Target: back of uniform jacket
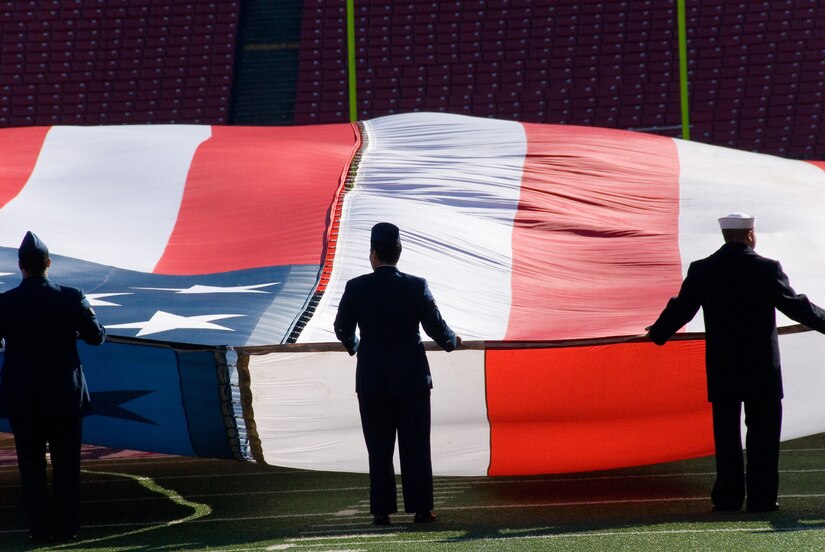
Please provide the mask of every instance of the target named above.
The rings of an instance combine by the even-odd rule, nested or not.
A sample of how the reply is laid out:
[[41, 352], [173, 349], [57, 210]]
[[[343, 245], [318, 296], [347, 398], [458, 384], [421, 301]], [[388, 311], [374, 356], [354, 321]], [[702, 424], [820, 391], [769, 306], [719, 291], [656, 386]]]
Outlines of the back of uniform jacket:
[[[386, 392], [392, 394], [418, 392], [432, 387], [432, 380], [419, 329], [419, 324], [437, 344], [446, 350], [453, 350], [456, 345], [456, 336], [443, 320], [424, 279], [400, 272], [393, 266], [380, 266], [373, 272], [350, 280], [342, 297], [335, 323], [336, 336], [354, 353], [357, 347], [356, 389], [358, 393]], [[360, 329], [360, 341], [355, 345], [355, 325]]]
[[711, 256], [691, 263], [679, 295], [671, 300], [650, 331], [651, 338], [660, 345], [693, 317], [701, 306], [703, 310], [706, 334], [706, 362], [708, 381], [709, 401], [778, 399], [783, 397], [780, 357], [776, 323], [776, 308], [793, 319], [818, 331], [825, 331], [825, 312], [793, 290], [779, 262], [760, 256], [749, 245], [734, 242], [725, 244]]
[[81, 411], [89, 406], [89, 396], [76, 345], [78, 336], [94, 346], [105, 340], [105, 331], [80, 290], [55, 284], [43, 276], [31, 276], [23, 280], [19, 286], [0, 295], [0, 338], [4, 338], [5, 350], [2, 371], [0, 375], [0, 415], [23, 417], [37, 415], [55, 415]]

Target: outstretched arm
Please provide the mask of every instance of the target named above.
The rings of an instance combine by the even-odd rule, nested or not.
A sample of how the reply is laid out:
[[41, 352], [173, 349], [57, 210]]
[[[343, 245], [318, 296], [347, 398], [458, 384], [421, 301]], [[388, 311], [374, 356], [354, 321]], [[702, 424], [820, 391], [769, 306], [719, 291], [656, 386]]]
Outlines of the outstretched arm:
[[777, 297], [776, 306], [779, 310], [792, 319], [818, 332], [825, 333], [825, 310], [810, 301], [806, 295], [796, 293], [791, 286], [788, 278], [781, 267], [780, 263], [776, 262], [776, 272]]
[[86, 298], [82, 291], [80, 291], [80, 306], [77, 324], [77, 328], [78, 336], [86, 342], [92, 345], [101, 345], [105, 340], [106, 333], [105, 329], [98, 319], [95, 312]]
[[677, 331], [695, 316], [701, 304], [701, 296], [699, 284], [699, 277], [696, 270], [692, 264], [682, 285], [678, 296], [670, 299], [667, 305], [656, 321], [650, 326], [646, 328], [648, 332], [647, 336], [658, 345], [662, 345]]
[[431, 337], [440, 347], [449, 352], [457, 348], [461, 343], [461, 338], [454, 333], [443, 319], [425, 280], [422, 285], [424, 285], [420, 315], [422, 327], [427, 335]]

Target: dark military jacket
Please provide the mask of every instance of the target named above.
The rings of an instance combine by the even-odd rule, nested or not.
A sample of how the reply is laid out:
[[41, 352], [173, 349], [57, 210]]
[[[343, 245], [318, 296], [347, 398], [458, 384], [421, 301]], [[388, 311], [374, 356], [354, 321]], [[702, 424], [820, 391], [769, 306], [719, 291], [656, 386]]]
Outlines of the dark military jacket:
[[736, 400], [760, 400], [781, 399], [783, 395], [781, 370], [776, 321], [776, 308], [792, 319], [825, 334], [825, 311], [793, 290], [779, 262], [758, 255], [751, 247], [741, 243], [727, 243], [710, 256], [692, 263], [677, 297], [671, 299], [649, 332], [651, 339], [661, 345], [694, 316], [702, 306], [706, 332], [706, 362], [709, 401]]
[[[352, 355], [357, 353], [356, 392], [361, 393], [387, 392], [392, 394], [416, 392], [432, 388], [432, 380], [418, 325], [443, 349], [450, 351], [456, 348], [456, 335], [443, 320], [425, 279], [402, 273], [394, 266], [380, 266], [372, 273], [363, 275], [348, 282], [340, 302], [334, 326], [337, 337]], [[356, 324], [360, 332], [360, 343], [355, 334]]]
[[76, 345], [78, 337], [95, 346], [105, 340], [105, 331], [82, 292], [75, 288], [57, 285], [44, 276], [31, 276], [23, 280], [19, 286], [0, 295], [0, 336], [5, 342], [4, 360], [0, 377], [0, 415], [22, 417], [41, 415], [55, 415], [78, 412], [89, 406], [89, 396]]

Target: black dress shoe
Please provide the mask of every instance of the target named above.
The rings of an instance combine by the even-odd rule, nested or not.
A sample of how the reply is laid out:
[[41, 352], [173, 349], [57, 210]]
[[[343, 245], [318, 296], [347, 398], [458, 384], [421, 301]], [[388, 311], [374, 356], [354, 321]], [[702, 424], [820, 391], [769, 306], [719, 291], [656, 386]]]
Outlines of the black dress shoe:
[[29, 541], [33, 544], [43, 544], [51, 542], [50, 536], [47, 534], [34, 532], [36, 533], [31, 533], [29, 537]]
[[374, 515], [373, 521], [373, 525], [384, 526], [391, 524], [390, 520], [389, 515]]
[[423, 512], [417, 512], [414, 517], [414, 523], [428, 523], [436, 521], [436, 517], [434, 513], [430, 511], [425, 511]]
[[758, 503], [754, 504], [748, 504], [746, 508], [748, 512], [773, 512], [779, 510], [780, 507], [778, 502], [774, 502], [772, 503], [762, 504]]
[[713, 505], [713, 512], [722, 512], [727, 513], [738, 512], [741, 510], [741, 506], [736, 507], [732, 506], [718, 505]]

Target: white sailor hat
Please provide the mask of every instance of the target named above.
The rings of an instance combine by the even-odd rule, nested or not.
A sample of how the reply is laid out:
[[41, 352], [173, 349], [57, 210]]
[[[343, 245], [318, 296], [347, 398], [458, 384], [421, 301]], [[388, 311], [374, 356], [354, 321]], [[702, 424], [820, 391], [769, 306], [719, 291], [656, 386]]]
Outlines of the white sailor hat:
[[720, 226], [722, 230], [731, 229], [750, 229], [754, 228], [754, 223], [755, 217], [741, 212], [735, 212], [718, 219]]

